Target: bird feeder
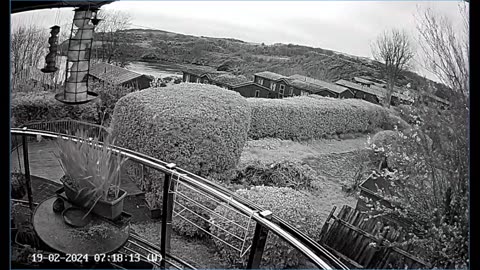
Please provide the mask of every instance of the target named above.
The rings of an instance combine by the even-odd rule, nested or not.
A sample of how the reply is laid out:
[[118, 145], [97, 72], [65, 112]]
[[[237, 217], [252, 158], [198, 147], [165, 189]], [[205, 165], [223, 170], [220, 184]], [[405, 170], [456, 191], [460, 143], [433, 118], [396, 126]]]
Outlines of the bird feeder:
[[91, 21], [96, 19], [98, 8], [85, 7], [81, 7], [74, 10], [75, 12], [69, 41], [67, 55], [66, 74], [65, 85], [63, 93], [59, 93], [54, 97], [61, 102], [69, 104], [80, 104], [88, 102], [94, 99], [99, 95], [88, 90], [88, 78], [93, 37], [95, 26]]
[[45, 60], [46, 65], [41, 71], [45, 73], [50, 73], [55, 72], [59, 69], [56, 66], [56, 62], [58, 43], [58, 35], [60, 30], [60, 26], [54, 25], [56, 26], [51, 27], [50, 37], [48, 40], [48, 42], [50, 46], [49, 48], [49, 52], [46, 57]]

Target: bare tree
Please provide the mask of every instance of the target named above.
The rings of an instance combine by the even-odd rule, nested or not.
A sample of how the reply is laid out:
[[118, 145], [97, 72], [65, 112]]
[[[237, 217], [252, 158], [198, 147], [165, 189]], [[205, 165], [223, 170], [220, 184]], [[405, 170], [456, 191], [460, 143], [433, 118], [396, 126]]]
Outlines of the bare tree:
[[405, 31], [401, 31], [397, 29], [392, 29], [392, 30], [383, 32], [375, 41], [371, 46], [372, 54], [376, 60], [383, 63], [384, 71], [387, 82], [387, 93], [384, 102], [384, 106], [389, 107], [391, 102], [391, 98], [393, 93], [395, 84], [402, 71], [407, 69], [414, 56], [412, 44], [408, 35]]
[[42, 29], [33, 24], [30, 25], [17, 27], [11, 34], [11, 44], [12, 70], [14, 74], [28, 67], [37, 67], [41, 63], [47, 52], [48, 44], [48, 29]]
[[125, 59], [121, 56], [125, 53], [122, 51], [128, 45], [128, 41], [124, 38], [122, 38], [122, 31], [127, 29], [130, 25], [131, 21], [131, 16], [127, 13], [115, 10], [107, 10], [103, 9], [99, 11], [98, 16], [101, 20], [96, 29], [99, 39], [101, 42], [101, 56], [97, 55], [97, 58], [101, 58], [103, 62], [112, 63], [117, 63], [121, 65], [125, 63]]
[[462, 24], [463, 31], [456, 31], [451, 21], [446, 17], [437, 15], [432, 9], [419, 10], [417, 18], [417, 29], [420, 35], [420, 44], [425, 56], [425, 68], [431, 72], [456, 93], [464, 104], [468, 104], [469, 88], [469, 26], [468, 5], [465, 3], [460, 5], [460, 10], [463, 19]]

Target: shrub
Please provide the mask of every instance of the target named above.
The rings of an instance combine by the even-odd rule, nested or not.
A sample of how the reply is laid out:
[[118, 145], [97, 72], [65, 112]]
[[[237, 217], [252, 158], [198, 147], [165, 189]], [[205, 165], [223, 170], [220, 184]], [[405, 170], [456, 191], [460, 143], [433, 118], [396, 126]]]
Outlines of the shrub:
[[[167, 162], [171, 162], [184, 169], [201, 176], [218, 179], [226, 178], [236, 168], [247, 137], [250, 119], [250, 111], [245, 99], [235, 92], [225, 90], [214, 85], [192, 84], [187, 83], [164, 87], [160, 89], [154, 88], [132, 93], [120, 99], [115, 107], [111, 125], [113, 134], [116, 138], [117, 145], [140, 152]], [[153, 192], [158, 195], [162, 194], [163, 175], [147, 169], [145, 171], [145, 183], [141, 182], [138, 175], [131, 173], [135, 170], [130, 166], [129, 173], [146, 192]], [[174, 229], [181, 234], [202, 237], [205, 233], [177, 216], [173, 225]], [[190, 202], [178, 197], [179, 202], [192, 209], [202, 217], [208, 217], [207, 213]], [[199, 217], [192, 213], [185, 211], [186, 217], [198, 224], [204, 229], [208, 229], [207, 224]], [[203, 197], [197, 194], [191, 194], [186, 190], [187, 196], [208, 205], [208, 201], [201, 201]], [[157, 196], [160, 201], [162, 196]]]
[[101, 115], [103, 124], [106, 125], [111, 119], [116, 102], [122, 97], [135, 90], [130, 87], [120, 86], [116, 86], [108, 84], [104, 84], [99, 82], [92, 82], [91, 87], [92, 91], [96, 92], [99, 96], [98, 101], [99, 99], [99, 115]]
[[[322, 226], [320, 215], [311, 206], [311, 198], [307, 194], [284, 187], [280, 188], [276, 187], [270, 187], [260, 186], [249, 189], [243, 189], [236, 191], [236, 195], [241, 196], [273, 212], [273, 214], [279, 217], [314, 239], [317, 240]], [[293, 267], [299, 265], [303, 256], [295, 249], [273, 233], [269, 233], [263, 256], [262, 267], [275, 268]], [[237, 235], [241, 235], [242, 230], [227, 219], [233, 220], [237, 223], [246, 227], [246, 222], [240, 215], [224, 205], [220, 205], [214, 211], [228, 219], [218, 217], [212, 214], [212, 221], [216, 226], [211, 226], [210, 231], [221, 239], [236, 246], [242, 246], [240, 242], [230, 234], [219, 228], [217, 226], [226, 230]], [[218, 249], [220, 255], [233, 264], [241, 264], [245, 267], [248, 256], [239, 257], [239, 252], [221, 242], [214, 237], [214, 242]], [[249, 233], [244, 247], [248, 247], [252, 241], [255, 222], [249, 225]]]
[[259, 161], [254, 161], [244, 165], [240, 168], [237, 171], [236, 177], [231, 182], [235, 185], [239, 185], [244, 187], [259, 186], [289, 187], [296, 190], [303, 189], [311, 189], [314, 181], [319, 178], [318, 173], [308, 165], [297, 161], [290, 161], [284, 160], [282, 161], [276, 162], [269, 164], [263, 163]]
[[168, 162], [172, 162], [185, 169], [201, 176], [207, 176], [213, 173], [221, 173], [236, 167], [246, 140], [250, 117], [250, 111], [245, 99], [235, 92], [225, 90], [214, 85], [192, 84], [187, 83], [165, 87], [160, 90], [153, 88], [132, 93], [120, 99], [115, 107], [111, 126], [113, 134], [116, 138], [116, 144]]
[[100, 120], [98, 114], [98, 110], [99, 106], [98, 101], [92, 101], [88, 103], [74, 106], [65, 104], [58, 101], [54, 98], [55, 93], [45, 92], [29, 93], [18, 93], [12, 96], [11, 104], [12, 126], [20, 126], [29, 122], [44, 121], [49, 121], [65, 119], [71, 119], [89, 122], [92, 123], [99, 124]]
[[322, 138], [329, 134], [340, 134], [354, 132], [363, 132], [370, 131], [383, 126], [388, 119], [386, 110], [380, 106], [359, 100], [351, 99], [344, 100], [314, 96], [308, 97], [296, 97], [280, 99], [247, 99], [252, 109], [252, 119], [249, 137], [255, 139], [270, 137], [283, 139], [304, 140], [315, 138]]

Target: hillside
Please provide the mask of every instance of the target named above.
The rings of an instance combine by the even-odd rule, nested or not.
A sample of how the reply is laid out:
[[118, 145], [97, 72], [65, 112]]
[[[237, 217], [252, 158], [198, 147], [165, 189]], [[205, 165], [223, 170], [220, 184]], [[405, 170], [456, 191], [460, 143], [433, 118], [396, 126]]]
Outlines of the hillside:
[[[217, 67], [225, 64], [233, 73], [245, 75], [251, 77], [254, 73], [266, 70], [286, 75], [300, 74], [332, 82], [341, 79], [349, 80], [356, 76], [367, 75], [382, 78], [380, 63], [372, 60], [323, 49], [291, 44], [275, 44], [271, 45], [248, 43], [237, 39], [225, 38], [198, 37], [158, 30], [130, 29], [121, 32], [118, 40], [122, 42], [117, 54], [129, 61], [163, 61], [213, 66]], [[413, 89], [420, 89], [430, 83], [439, 92], [445, 92], [446, 87], [441, 84], [428, 80], [412, 72], [405, 72], [398, 82], [399, 87], [410, 83]]]

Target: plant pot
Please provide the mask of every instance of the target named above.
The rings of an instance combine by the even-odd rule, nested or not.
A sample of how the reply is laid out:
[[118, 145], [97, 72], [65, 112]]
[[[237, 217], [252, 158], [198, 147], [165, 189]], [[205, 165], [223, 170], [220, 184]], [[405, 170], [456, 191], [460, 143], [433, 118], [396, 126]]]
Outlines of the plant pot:
[[[94, 207], [92, 211], [94, 213], [110, 220], [114, 220], [122, 214], [123, 210], [124, 200], [127, 194], [126, 190], [120, 189], [119, 197], [112, 201], [99, 200]], [[76, 199], [77, 195], [77, 191], [68, 185], [64, 184], [64, 188], [65, 194], [71, 203], [79, 207], [83, 207], [81, 203]]]
[[161, 218], [162, 214], [162, 209], [158, 208], [152, 207], [150, 205], [146, 200], [146, 205], [149, 210], [151, 219], [157, 219]]

